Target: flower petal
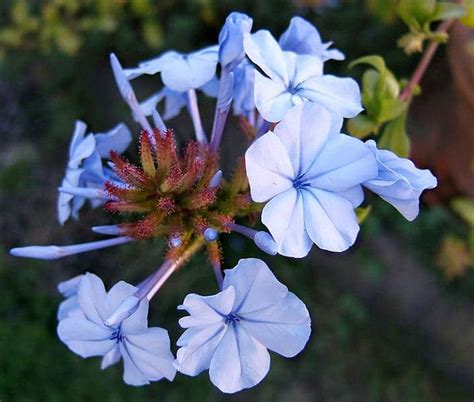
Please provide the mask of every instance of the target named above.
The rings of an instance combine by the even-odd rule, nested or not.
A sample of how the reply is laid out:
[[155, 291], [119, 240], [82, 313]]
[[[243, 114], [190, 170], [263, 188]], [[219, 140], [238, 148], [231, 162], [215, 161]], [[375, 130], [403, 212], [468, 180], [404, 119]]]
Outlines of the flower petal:
[[[173, 365], [174, 359], [170, 349], [170, 341], [168, 333], [165, 329], [155, 327], [148, 329], [145, 333], [132, 335], [127, 335], [121, 345], [121, 350], [124, 357], [124, 381], [132, 385], [137, 385], [145, 379], [148, 381], [157, 381], [166, 378], [171, 381], [175, 378], [176, 370]], [[140, 380], [137, 371], [143, 376]], [[126, 375], [134, 372], [133, 376]], [[133, 383], [136, 380], [137, 384]]]
[[255, 69], [254, 74], [254, 96], [255, 104], [257, 109], [264, 119], [270, 122], [277, 122], [283, 119], [287, 111], [294, 106], [292, 99], [292, 95], [288, 90], [284, 83], [279, 80], [273, 80], [266, 77], [257, 71]]
[[245, 259], [240, 259], [236, 267], [232, 269], [224, 271], [225, 275], [223, 283], [223, 288], [232, 287], [235, 289], [235, 303], [232, 312], [238, 315], [270, 307], [276, 304], [283, 299], [288, 291], [287, 287], [278, 281], [267, 265], [261, 260], [254, 258], [249, 258]]
[[310, 183], [311, 187], [338, 192], [345, 191], [366, 181], [376, 177], [378, 172], [377, 163], [374, 156], [361, 141], [355, 138], [340, 133], [340, 135], [331, 136], [324, 148], [308, 171], [304, 174], [304, 181]]
[[59, 322], [57, 330], [58, 335], [62, 342], [66, 344], [70, 350], [84, 358], [94, 356], [103, 356], [115, 346], [116, 340], [111, 339], [112, 331], [106, 327], [98, 325], [83, 318], [69, 317]]
[[179, 324], [184, 328], [193, 327], [204, 327], [222, 322], [224, 322], [224, 318], [231, 312], [234, 305], [235, 297], [235, 289], [231, 286], [216, 295], [210, 296], [202, 296], [195, 294], [188, 294], [183, 303], [178, 309], [186, 310], [190, 315], [179, 320]]
[[290, 292], [287, 292], [286, 297], [277, 304], [265, 309], [238, 315], [241, 319], [239, 323], [248, 333], [269, 349], [286, 357], [292, 357], [299, 353], [305, 346], [311, 333], [311, 322], [308, 311], [305, 305], [297, 296]]
[[107, 314], [105, 307], [106, 299], [106, 291], [102, 280], [97, 276], [87, 272], [82, 278], [78, 290], [78, 302], [87, 319], [101, 326], [102, 326]]
[[211, 360], [209, 372], [211, 382], [223, 392], [228, 393], [233, 393], [256, 385], [265, 377], [269, 370], [270, 364], [270, 357], [266, 348], [259, 342], [252, 337], [243, 329], [238, 325], [229, 325]]
[[251, 61], [259, 67], [273, 80], [278, 81], [286, 86], [288, 85], [289, 81], [285, 60], [281, 49], [277, 42], [268, 30], [260, 30], [253, 34], [248, 33], [244, 34], [244, 49]]
[[[324, 107], [306, 102], [293, 108], [287, 113], [282, 121], [275, 127], [274, 132], [285, 148], [294, 170], [294, 177], [298, 177], [309, 169], [325, 145], [330, 133], [331, 121], [331, 115]], [[269, 143], [268, 149], [276, 148], [275, 146], [271, 147]]]
[[253, 143], [247, 151], [245, 156], [247, 176], [249, 180], [252, 199], [257, 202], [263, 202], [293, 187], [293, 180], [295, 176], [288, 154], [278, 137], [273, 132], [268, 132]]
[[105, 310], [107, 317], [111, 315], [127, 297], [133, 295], [138, 289], [138, 288], [124, 281], [120, 281], [111, 288], [107, 294], [105, 302]]
[[215, 76], [218, 59], [218, 46], [212, 46], [176, 59], [169, 63], [163, 69], [161, 73], [162, 80], [165, 85], [172, 90], [179, 92], [186, 92], [191, 89], [199, 88], [211, 80]]
[[352, 78], [341, 78], [330, 75], [324, 75], [309, 79], [300, 85], [298, 93], [313, 102], [318, 103], [326, 107], [332, 112], [341, 115], [346, 118], [354, 117], [362, 111], [360, 90], [358, 84]]
[[305, 225], [308, 235], [315, 244], [322, 249], [337, 252], [345, 251], [354, 243], [359, 231], [359, 227], [352, 203], [343, 197], [337, 194], [309, 187], [306, 187], [302, 192], [304, 200], [305, 210]]
[[177, 352], [175, 365], [181, 373], [191, 376], [195, 376], [199, 374], [203, 371], [209, 368], [211, 360], [219, 343], [226, 332], [226, 326], [224, 322], [212, 325], [206, 328], [188, 328], [179, 339], [177, 343], [180, 348]]
[[105, 133], [99, 133], [95, 134], [96, 145], [96, 149], [102, 158], [108, 158], [111, 151], [117, 152], [121, 154], [126, 150], [132, 140], [132, 136], [129, 130], [125, 124], [121, 123]]
[[301, 258], [308, 254], [312, 246], [312, 242], [307, 233], [305, 227], [305, 223], [303, 199], [298, 190], [291, 189], [278, 195], [268, 202], [262, 212], [262, 221], [269, 230], [277, 244], [278, 252], [285, 256]]

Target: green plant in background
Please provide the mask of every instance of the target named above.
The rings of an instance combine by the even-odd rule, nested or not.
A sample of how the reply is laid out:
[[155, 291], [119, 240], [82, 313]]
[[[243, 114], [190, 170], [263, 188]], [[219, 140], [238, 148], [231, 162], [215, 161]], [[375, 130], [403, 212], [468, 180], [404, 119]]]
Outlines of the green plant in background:
[[68, 55], [75, 55], [84, 44], [87, 35], [99, 33], [109, 33], [117, 31], [128, 20], [138, 22], [140, 27], [140, 37], [146, 46], [152, 49], [156, 49], [162, 45], [163, 34], [157, 18], [161, 10], [160, 5], [154, 5], [151, 0], [120, 0], [116, 1], [102, 0], [48, 0], [35, 5], [26, 0], [7, 1], [0, 6], [3, 11], [2, 26], [0, 30], [0, 56], [4, 57], [6, 52], [13, 50], [39, 50], [43, 52], [50, 52], [55, 49]]

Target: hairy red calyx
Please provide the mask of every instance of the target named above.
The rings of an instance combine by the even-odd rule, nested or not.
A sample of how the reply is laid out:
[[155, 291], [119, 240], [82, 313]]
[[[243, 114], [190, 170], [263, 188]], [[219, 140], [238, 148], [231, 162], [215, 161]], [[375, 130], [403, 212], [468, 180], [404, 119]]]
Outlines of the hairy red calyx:
[[[185, 147], [181, 155], [178, 151], [172, 129], [164, 132], [155, 129], [152, 135], [143, 131], [140, 137], [140, 166], [134, 165], [115, 152], [111, 152], [111, 160], [114, 165], [114, 171], [124, 184], [117, 184], [109, 181], [105, 185], [106, 192], [115, 199], [106, 203], [104, 208], [109, 212], [127, 214], [127, 222], [120, 224], [126, 235], [136, 238], [164, 237], [170, 244], [169, 257], [179, 255], [185, 245], [200, 236], [211, 226], [219, 232], [228, 232], [227, 226], [235, 217], [249, 214], [255, 206], [251, 204], [243, 160], [239, 160], [233, 176], [229, 182], [223, 181], [220, 186], [210, 188], [210, 183], [218, 169], [219, 155], [203, 145], [191, 140]], [[169, 240], [179, 238], [179, 242]], [[213, 259], [218, 257], [214, 252]]]

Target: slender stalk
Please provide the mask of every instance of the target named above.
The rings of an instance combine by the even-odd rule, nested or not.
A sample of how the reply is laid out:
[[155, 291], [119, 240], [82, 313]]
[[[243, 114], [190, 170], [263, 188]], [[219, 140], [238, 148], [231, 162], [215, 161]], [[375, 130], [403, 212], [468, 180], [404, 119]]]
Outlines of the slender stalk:
[[[403, 101], [408, 101], [412, 94], [415, 87], [419, 84], [427, 69], [439, 45], [439, 43], [433, 40], [431, 42], [425, 51], [408, 84], [400, 94], [399, 99]], [[446, 33], [451, 27], [455, 21], [455, 19], [451, 19], [445, 21], [441, 23], [435, 33]]]
[[198, 239], [191, 244], [180, 256], [173, 260], [166, 260], [154, 274], [150, 278], [145, 280], [142, 287], [137, 292], [135, 296], [141, 299], [146, 298], [150, 301], [156, 293], [163, 285], [170, 276], [189, 260], [189, 258], [199, 250], [204, 243], [203, 239]]
[[206, 135], [203, 128], [198, 106], [196, 93], [194, 89], [190, 89], [187, 93], [188, 100], [187, 105], [188, 111], [191, 117], [193, 124], [197, 141], [203, 144], [207, 144], [207, 140]]

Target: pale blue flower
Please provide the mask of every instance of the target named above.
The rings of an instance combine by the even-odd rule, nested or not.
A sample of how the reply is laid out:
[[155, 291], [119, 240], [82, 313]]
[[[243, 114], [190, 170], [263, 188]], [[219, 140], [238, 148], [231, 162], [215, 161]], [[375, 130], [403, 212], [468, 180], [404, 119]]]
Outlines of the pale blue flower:
[[257, 109], [264, 119], [271, 122], [281, 121], [289, 109], [303, 102], [308, 101], [323, 105], [332, 113], [345, 117], [353, 117], [362, 111], [360, 90], [357, 83], [352, 78], [341, 78], [330, 75], [323, 75], [323, 63], [317, 56], [286, 51], [282, 50], [269, 31], [261, 30], [253, 34], [244, 34], [244, 48], [251, 61], [257, 65], [266, 75], [266, 76], [255, 70], [255, 102]]
[[125, 69], [124, 72], [128, 79], [133, 79], [144, 74], [154, 75], [160, 73], [164, 85], [170, 89], [177, 92], [183, 93], [192, 89], [196, 89], [201, 87], [210, 81], [215, 76], [217, 65], [219, 58], [219, 46], [215, 45], [188, 54], [184, 54], [173, 51], [169, 51], [154, 59], [140, 63], [137, 68]]
[[245, 52], [243, 46], [243, 34], [251, 31], [253, 20], [245, 14], [237, 12], [232, 12], [226, 19], [225, 23], [219, 34], [218, 43], [219, 41], [219, 61], [222, 67], [231, 69], [245, 58]]
[[368, 140], [366, 144], [376, 157], [378, 164], [378, 173], [377, 177], [364, 183], [364, 186], [395, 207], [407, 220], [411, 221], [415, 219], [419, 212], [419, 199], [422, 192], [427, 189], [434, 189], [437, 185], [437, 180], [429, 170], [418, 169], [410, 160], [399, 157], [391, 151], [377, 149], [376, 144], [373, 140]]
[[78, 213], [88, 197], [93, 207], [101, 205], [107, 197], [102, 189], [106, 179], [113, 177], [112, 171], [102, 165], [102, 158], [107, 158], [112, 150], [122, 154], [131, 142], [131, 133], [122, 122], [106, 133], [86, 134], [86, 124], [81, 121], [77, 121], [69, 149], [69, 158], [64, 177], [62, 181], [58, 198], [57, 208], [58, 220], [62, 225], [71, 215], [74, 219], [78, 219]]
[[190, 376], [195, 376], [208, 368], [211, 382], [223, 392], [232, 393], [254, 386], [260, 382], [270, 370], [270, 356], [267, 349], [286, 357], [294, 357], [305, 347], [311, 332], [311, 324], [309, 314], [303, 302], [278, 281], [265, 263], [258, 259], [241, 259], [236, 267], [230, 270], [226, 270], [221, 292], [213, 296], [187, 295], [180, 309], [186, 310], [190, 315], [180, 319], [179, 323], [186, 330], [177, 342], [179, 348], [175, 365], [179, 371]]
[[123, 357], [124, 369], [123, 379], [127, 384], [136, 386], [143, 385], [165, 378], [171, 381], [174, 379], [176, 371], [173, 365], [173, 356], [170, 350], [170, 341], [167, 331], [159, 327], [148, 328], [147, 320], [148, 308], [148, 301], [144, 299], [138, 308], [131, 316], [115, 326], [107, 326], [104, 322], [126, 298], [134, 294], [137, 288], [122, 281], [118, 283], [107, 293], [102, 280], [93, 274], [87, 273], [82, 277], [77, 292], [77, 300], [84, 316], [69, 316], [60, 321], [58, 328], [58, 335], [70, 350], [84, 358], [95, 356], [102, 356], [102, 370], [116, 363]]
[[290, 110], [282, 121], [275, 128], [255, 141], [246, 152], [246, 166], [252, 199], [257, 202], [267, 202], [262, 213], [262, 222], [266, 225], [277, 244], [277, 249], [280, 254], [293, 257], [305, 257], [314, 243], [320, 248], [332, 251], [344, 251], [353, 244], [359, 231], [359, 227], [354, 209], [362, 203], [364, 197], [361, 184], [377, 176], [377, 163], [373, 154], [360, 140], [339, 133], [342, 123], [340, 119], [335, 121], [333, 116], [323, 107], [310, 103], [305, 103]]
[[291, 19], [288, 29], [280, 36], [279, 43], [283, 51], [291, 51], [300, 54], [306, 54], [316, 56], [323, 62], [333, 59], [336, 60], [345, 60], [345, 55], [336, 49], [329, 49], [333, 42], [323, 43], [322, 41], [319, 32], [313, 25], [303, 18], [298, 16], [296, 16]]

